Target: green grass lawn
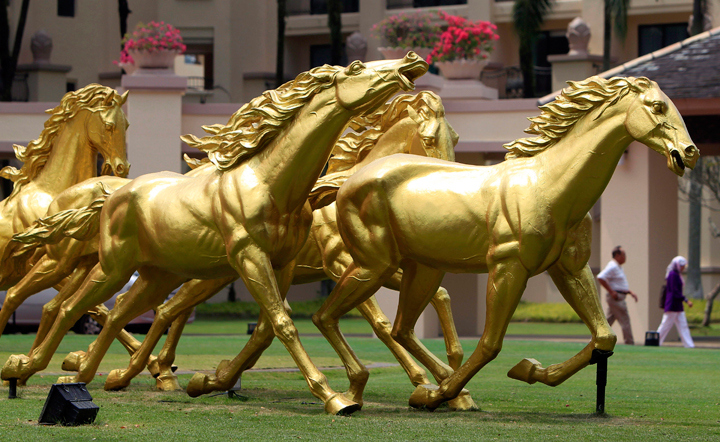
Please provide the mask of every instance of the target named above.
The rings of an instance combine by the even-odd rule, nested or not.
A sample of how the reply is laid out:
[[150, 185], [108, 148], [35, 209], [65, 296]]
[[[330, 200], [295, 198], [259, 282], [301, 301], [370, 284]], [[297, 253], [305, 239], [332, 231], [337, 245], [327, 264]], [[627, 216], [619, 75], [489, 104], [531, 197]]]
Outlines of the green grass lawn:
[[[139, 439], [216, 440], [273, 440], [277, 439], [348, 440], [621, 440], [718, 440], [720, 436], [720, 353], [716, 350], [618, 346], [609, 364], [606, 410], [609, 417], [595, 417], [595, 369], [589, 366], [555, 389], [540, 384], [528, 385], [508, 378], [505, 373], [524, 357], [533, 357], [545, 364], [559, 363], [579, 351], [585, 344], [508, 340], [498, 358], [479, 372], [467, 386], [482, 411], [461, 413], [442, 408], [433, 413], [409, 409], [406, 401], [414, 389], [400, 367], [372, 369], [365, 395], [365, 408], [350, 417], [327, 416], [320, 402], [311, 395], [300, 373], [251, 371], [242, 376], [244, 401], [221, 396], [191, 399], [183, 393], [154, 392], [154, 379], [141, 374], [125, 392], [105, 392], [102, 388], [103, 375], [87, 386], [101, 410], [94, 425], [73, 428], [39, 426], [35, 425], [54, 375], [34, 376], [27, 387], [21, 389], [21, 399], [9, 400], [0, 395], [0, 432], [5, 440], [135, 440]], [[247, 341], [247, 335], [213, 336], [193, 335], [182, 338], [176, 362], [182, 370], [212, 370], [220, 360], [233, 357]], [[353, 337], [347, 339], [364, 363], [395, 361], [378, 339]], [[318, 366], [340, 365], [338, 360], [323, 337], [305, 336], [302, 341]], [[29, 335], [5, 335], [0, 340], [0, 362], [12, 353], [27, 352], [33, 337]], [[258, 362], [257, 367], [278, 367], [294, 365], [283, 346], [275, 341]], [[58, 373], [61, 358], [70, 350], [85, 349], [93, 337], [68, 334], [48, 369]], [[101, 367], [101, 372], [126, 365], [128, 358], [120, 344], [114, 343]], [[332, 386], [340, 392], [348, 386], [344, 370], [324, 370]], [[429, 349], [442, 358], [445, 350], [441, 339], [424, 340]], [[477, 340], [462, 340], [467, 357], [474, 349]], [[191, 375], [180, 375], [180, 384], [185, 387]], [[202, 330], [205, 326], [199, 321], [188, 328]]]

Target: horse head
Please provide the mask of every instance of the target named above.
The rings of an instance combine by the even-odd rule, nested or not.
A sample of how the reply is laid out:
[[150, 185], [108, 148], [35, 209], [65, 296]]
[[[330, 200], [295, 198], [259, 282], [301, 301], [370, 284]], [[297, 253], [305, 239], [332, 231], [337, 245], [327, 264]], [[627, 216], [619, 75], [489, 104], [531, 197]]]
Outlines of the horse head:
[[335, 80], [336, 84], [335, 94], [338, 102], [344, 109], [351, 109], [355, 111], [372, 111], [386, 101], [400, 89], [407, 91], [414, 90], [414, 80], [426, 73], [429, 65], [420, 57], [411, 50], [403, 59], [374, 61], [365, 63], [358, 61], [354, 61], [343, 70], [337, 73]]
[[699, 151], [691, 139], [681, 115], [671, 100], [661, 91], [656, 82], [639, 77], [638, 82], [648, 82], [650, 87], [644, 88], [639, 92], [636, 99], [629, 107], [626, 115], [625, 126], [629, 134], [636, 140], [642, 143], [666, 157], [668, 168], [679, 176], [683, 176], [686, 167], [693, 169], [699, 156]]
[[422, 92], [417, 95], [415, 102], [407, 106], [408, 116], [419, 126], [407, 153], [417, 154], [449, 161], [455, 161], [454, 149], [459, 139], [458, 135], [445, 118], [445, 111], [439, 96], [431, 92]]
[[102, 175], [113, 174], [120, 177], [126, 177], [129, 171], [130, 165], [127, 160], [126, 149], [126, 131], [129, 125], [122, 108], [127, 98], [127, 91], [122, 96], [111, 90], [106, 96], [101, 106], [91, 110], [87, 122], [87, 132], [90, 143], [105, 159], [102, 169]]

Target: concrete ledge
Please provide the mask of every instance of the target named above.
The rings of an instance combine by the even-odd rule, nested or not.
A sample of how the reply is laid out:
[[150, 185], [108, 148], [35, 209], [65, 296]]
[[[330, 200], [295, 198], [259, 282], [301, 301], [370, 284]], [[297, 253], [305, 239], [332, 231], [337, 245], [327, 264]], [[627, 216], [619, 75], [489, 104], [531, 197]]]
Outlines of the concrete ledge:
[[139, 69], [134, 75], [123, 75], [121, 85], [125, 90], [139, 89], [165, 91], [185, 91], [187, 88], [187, 77], [183, 76], [179, 76], [169, 71], [166, 73], [156, 72], [143, 69]]

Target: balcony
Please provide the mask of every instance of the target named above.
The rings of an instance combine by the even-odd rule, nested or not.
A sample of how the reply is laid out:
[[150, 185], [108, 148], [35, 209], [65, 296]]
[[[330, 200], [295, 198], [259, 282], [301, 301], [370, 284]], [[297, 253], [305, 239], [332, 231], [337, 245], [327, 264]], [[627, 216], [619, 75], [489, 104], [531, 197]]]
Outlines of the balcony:
[[[327, 14], [327, 0], [288, 0], [286, 8], [288, 16], [305, 15], [310, 15]], [[342, 13], [359, 12], [359, 0], [342, 0]]]

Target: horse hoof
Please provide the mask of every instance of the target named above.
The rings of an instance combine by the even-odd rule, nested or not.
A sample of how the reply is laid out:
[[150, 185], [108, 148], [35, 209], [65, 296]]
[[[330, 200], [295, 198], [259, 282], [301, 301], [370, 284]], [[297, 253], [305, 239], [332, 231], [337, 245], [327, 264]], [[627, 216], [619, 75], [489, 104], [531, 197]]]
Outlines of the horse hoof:
[[3, 380], [16, 379], [26, 379], [30, 376], [27, 374], [30, 363], [30, 358], [26, 355], [11, 355], [4, 365], [0, 376]]
[[454, 399], [448, 401], [448, 405], [451, 411], [476, 411], [480, 409], [475, 403], [470, 394], [468, 390], [463, 389], [459, 395]]
[[221, 360], [216, 369], [216, 375], [218, 375], [222, 372], [226, 370], [231, 365], [231, 361], [229, 360]]
[[76, 377], [77, 376], [59, 376], [56, 383], [62, 384], [75, 383], [77, 382]]
[[115, 391], [120, 390], [128, 386], [129, 382], [128, 382], [123, 379], [123, 375], [125, 372], [125, 370], [115, 369], [109, 372], [104, 385], [104, 389], [107, 391]]
[[337, 415], [349, 415], [361, 409], [361, 405], [346, 398], [340, 393], [336, 393], [329, 398], [325, 403], [325, 410], [328, 414]]
[[439, 387], [433, 384], [424, 384], [422, 385], [418, 385], [412, 394], [409, 400], [409, 404], [411, 407], [420, 409], [423, 408], [433, 411], [443, 402], [442, 398], [439, 394]]
[[164, 374], [156, 377], [156, 386], [157, 390], [164, 391], [176, 391], [182, 389], [179, 384], [177, 376], [170, 374]]
[[86, 353], [83, 351], [76, 351], [68, 354], [64, 359], [62, 363], [62, 370], [67, 371], [75, 371], [75, 372], [79, 371], [82, 360], [85, 358]]
[[542, 368], [541, 364], [537, 360], [530, 358], [524, 359], [511, 369], [507, 374], [508, 377], [518, 380], [523, 381], [529, 384], [533, 384], [538, 381], [534, 377], [536, 370]]
[[209, 381], [209, 376], [205, 374], [201, 373], [195, 373], [191, 379], [188, 385], [187, 390], [187, 394], [191, 397], [197, 397], [207, 392], [205, 390]]

